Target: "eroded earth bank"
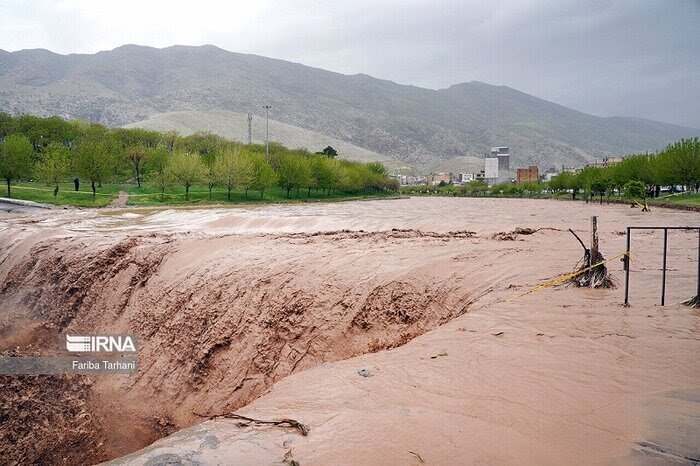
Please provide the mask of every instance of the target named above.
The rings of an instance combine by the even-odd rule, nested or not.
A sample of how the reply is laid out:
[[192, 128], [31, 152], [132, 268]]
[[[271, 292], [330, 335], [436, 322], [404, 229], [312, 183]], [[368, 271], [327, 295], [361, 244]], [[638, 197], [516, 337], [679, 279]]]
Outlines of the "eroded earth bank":
[[[568, 227], [586, 237], [590, 215], [600, 215], [602, 252], [610, 258], [624, 250], [624, 228], [629, 225], [698, 225], [698, 214], [656, 209], [648, 215], [625, 206], [601, 206], [552, 201], [418, 198], [398, 200], [235, 209], [59, 211], [11, 210], [0, 214], [0, 350], [6, 355], [60, 354], [61, 334], [132, 333], [139, 337], [139, 372], [135, 375], [85, 376], [0, 376], [0, 457], [2, 463], [77, 464], [114, 460], [119, 464], [330, 464], [660, 463], [697, 461], [700, 419], [700, 313], [679, 303], [695, 294], [698, 232], [678, 231], [670, 236], [666, 307], [658, 306], [662, 241], [660, 232], [639, 232], [634, 237], [630, 308], [621, 307], [622, 291], [555, 288], [517, 297], [546, 279], [571, 271], [583, 252]], [[277, 426], [246, 425], [233, 419], [207, 417], [234, 411], [256, 419], [295, 419], [310, 427], [308, 436]], [[614, 278], [622, 283], [622, 265], [616, 260], [608, 263]], [[511, 233], [518, 227], [533, 229], [525, 234]]]

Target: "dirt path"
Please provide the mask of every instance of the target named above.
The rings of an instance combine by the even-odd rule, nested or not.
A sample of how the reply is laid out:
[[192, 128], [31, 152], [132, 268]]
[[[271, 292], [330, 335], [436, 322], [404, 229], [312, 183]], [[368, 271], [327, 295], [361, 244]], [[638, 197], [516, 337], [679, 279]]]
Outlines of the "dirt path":
[[129, 199], [129, 195], [128, 193], [124, 191], [120, 191], [118, 194], [117, 198], [116, 198], [110, 203], [109, 207], [112, 208], [123, 208], [127, 207], [128, 197]]

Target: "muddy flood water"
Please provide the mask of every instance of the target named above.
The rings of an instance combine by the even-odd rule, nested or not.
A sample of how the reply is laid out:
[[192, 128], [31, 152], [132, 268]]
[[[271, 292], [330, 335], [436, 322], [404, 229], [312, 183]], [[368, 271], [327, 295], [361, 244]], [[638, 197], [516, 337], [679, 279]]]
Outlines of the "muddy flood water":
[[[0, 376], [0, 464], [184, 464], [401, 464], [698, 464], [700, 456], [700, 310], [680, 304], [696, 294], [698, 267], [698, 231], [680, 230], [669, 232], [665, 307], [660, 306], [663, 235], [660, 231], [634, 231], [631, 252], [630, 307], [623, 307], [624, 271], [618, 255], [624, 251], [626, 226], [700, 226], [700, 214], [655, 208], [650, 214], [622, 205], [604, 205], [545, 200], [437, 198], [275, 205], [246, 208], [51, 210], [16, 208], [0, 209], [0, 350], [4, 356], [60, 355], [62, 334], [135, 334], [138, 338], [138, 373], [129, 375]], [[591, 215], [599, 216], [600, 246], [616, 289], [589, 289], [561, 286], [526, 292], [555, 277], [572, 272], [584, 251], [569, 229], [588, 242]], [[272, 424], [222, 416], [233, 412], [258, 421], [288, 421]]]

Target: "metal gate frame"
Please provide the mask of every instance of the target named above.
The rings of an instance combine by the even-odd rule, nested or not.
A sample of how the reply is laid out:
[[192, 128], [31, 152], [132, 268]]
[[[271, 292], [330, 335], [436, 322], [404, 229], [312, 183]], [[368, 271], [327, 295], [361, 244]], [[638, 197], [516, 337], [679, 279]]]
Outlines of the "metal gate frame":
[[660, 305], [665, 306], [666, 271], [667, 257], [668, 230], [697, 230], [699, 234], [698, 237], [698, 271], [696, 296], [700, 296], [700, 227], [696, 226], [686, 226], [688, 227], [676, 226], [655, 227], [649, 226], [628, 226], [626, 240], [626, 254], [623, 259], [625, 274], [625, 290], [624, 305], [629, 306], [629, 299], [630, 255], [631, 245], [631, 230], [664, 230], [663, 255], [662, 280], [661, 297]]

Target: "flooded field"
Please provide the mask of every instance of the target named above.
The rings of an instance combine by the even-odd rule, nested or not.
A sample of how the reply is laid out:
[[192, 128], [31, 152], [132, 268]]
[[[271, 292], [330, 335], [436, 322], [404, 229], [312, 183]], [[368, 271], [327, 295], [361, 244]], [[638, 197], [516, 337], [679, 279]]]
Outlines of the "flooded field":
[[[415, 198], [395, 200], [262, 206], [253, 208], [52, 210], [19, 209], [0, 213], [0, 350], [18, 355], [48, 354], [60, 334], [133, 333], [139, 337], [139, 370], [136, 375], [0, 377], [5, 421], [0, 429], [0, 463], [19, 457], [36, 462], [94, 463], [113, 459], [118, 464], [218, 464], [267, 464], [293, 460], [303, 464], [622, 464], [691, 463], [700, 457], [700, 311], [679, 304], [696, 294], [698, 231], [670, 232], [666, 306], [660, 307], [662, 232], [642, 231], [633, 234], [630, 307], [622, 307], [623, 288], [599, 290], [558, 287], [522, 295], [545, 280], [571, 272], [584, 253], [569, 227], [587, 241], [590, 215], [599, 215], [602, 254], [611, 259], [624, 251], [626, 226], [699, 226], [700, 214], [659, 209], [647, 214], [623, 205], [602, 205], [543, 200], [440, 198]], [[296, 430], [210, 417], [234, 411], [254, 419], [295, 419], [311, 428], [305, 437]], [[618, 285], [623, 283], [622, 263], [617, 259], [606, 264]]]

